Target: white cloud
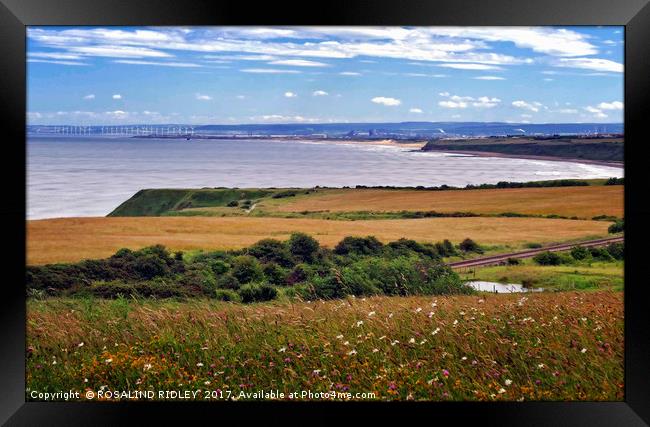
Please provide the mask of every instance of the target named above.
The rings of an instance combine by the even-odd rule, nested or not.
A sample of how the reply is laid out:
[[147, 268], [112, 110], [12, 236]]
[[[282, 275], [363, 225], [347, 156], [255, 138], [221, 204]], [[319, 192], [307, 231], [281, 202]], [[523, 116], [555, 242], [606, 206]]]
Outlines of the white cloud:
[[495, 76], [485, 75], [487, 76], [483, 76], [473, 77], [473, 79], [482, 80], [507, 80], [503, 77]]
[[212, 100], [212, 98], [211, 96], [198, 93], [195, 94], [196, 100], [207, 101]]
[[615, 45], [618, 43], [612, 40], [605, 40], [604, 39], [603, 44], [609, 45], [612, 46], [610, 45]]
[[584, 108], [584, 109], [590, 113], [592, 113], [595, 118], [607, 118], [608, 116], [600, 109], [596, 108], [592, 106], [588, 106]]
[[284, 93], [284, 96], [288, 98], [292, 98], [297, 97], [297, 94], [296, 94], [292, 92], [288, 91]]
[[268, 63], [271, 65], [286, 65], [290, 66], [309, 67], [325, 67], [330, 65], [325, 63], [320, 62], [307, 60], [297, 59], [287, 59], [285, 60], [277, 60]]
[[449, 101], [442, 101], [438, 102], [438, 105], [444, 108], [458, 109], [462, 109], [470, 107], [481, 108], [491, 108], [497, 106], [501, 101], [501, 99], [494, 97], [490, 97], [484, 96], [478, 97], [451, 95], [447, 92], [440, 92], [440, 96], [449, 98]]
[[242, 100], [246, 98], [246, 96], [244, 95], [236, 95], [236, 98]]
[[357, 72], [351, 72], [347, 71], [345, 72], [340, 72], [339, 75], [346, 76], [359, 76], [362, 74]]
[[445, 63], [443, 64], [439, 64], [440, 67], [444, 67], [456, 69], [473, 70], [501, 70], [502, 68], [498, 66], [484, 64], [472, 63]]
[[512, 106], [516, 107], [517, 108], [528, 110], [534, 112], [539, 112], [540, 108], [542, 104], [538, 102], [529, 103], [525, 101], [522, 100], [512, 101]]
[[468, 104], [465, 102], [445, 101], [441, 101], [437, 103], [439, 104], [438, 105], [444, 108], [448, 108], [455, 109], [457, 108], [462, 109], [467, 108]]
[[144, 47], [107, 45], [105, 46], [72, 46], [67, 49], [71, 52], [82, 54], [86, 56], [108, 57], [127, 58], [155, 57], [160, 58], [171, 57], [172, 55], [165, 52]]
[[328, 92], [321, 90], [317, 90], [312, 93], [313, 96], [327, 96], [328, 94]]
[[298, 74], [302, 72], [297, 70], [284, 69], [280, 69], [258, 68], [248, 68], [246, 69], [240, 69], [241, 72], [249, 73], [268, 74]]
[[112, 99], [117, 100], [122, 99], [122, 95], [120, 94], [113, 94], [112, 97]]
[[55, 52], [29, 52], [28, 55], [29, 58], [44, 58], [48, 59], [67, 60], [80, 60], [84, 58], [78, 54], [74, 54]]
[[253, 116], [248, 118], [253, 122], [258, 122], [281, 123], [315, 123], [322, 122], [322, 120], [315, 118], [309, 118], [298, 115], [290, 116], [274, 114], [269, 115]]
[[32, 59], [28, 58], [27, 61], [29, 63], [46, 63], [62, 65], [79, 66], [86, 66], [89, 64], [79, 62], [69, 61], [58, 60], [36, 59]]
[[137, 60], [115, 60], [111, 62], [123, 64], [142, 65], [161, 66], [172, 67], [187, 68], [202, 67], [201, 65], [193, 63], [183, 62], [160, 62]]
[[552, 78], [544, 78], [543, 80], [548, 82], [553, 81], [555, 80]]
[[577, 114], [578, 112], [578, 110], [574, 109], [559, 109], [561, 110], [553, 111], [563, 114]]
[[90, 100], [95, 99], [95, 95], [93, 94], [89, 94], [85, 96], [84, 95], [83, 99], [88, 100]]
[[400, 100], [395, 98], [387, 97], [379, 96], [381, 97], [375, 97], [370, 100], [374, 103], [375, 103], [387, 106], [397, 106], [401, 104]]
[[607, 102], [602, 102], [596, 106], [598, 107], [597, 108], [605, 110], [622, 110], [623, 108], [623, 103], [619, 101], [614, 101], [609, 103]]
[[585, 69], [597, 71], [622, 73], [624, 70], [623, 64], [611, 60], [596, 58], [560, 58], [553, 65], [560, 67], [565, 67]]
[[424, 113], [422, 112], [424, 111], [419, 108], [413, 108], [409, 109], [409, 112], [419, 114]]

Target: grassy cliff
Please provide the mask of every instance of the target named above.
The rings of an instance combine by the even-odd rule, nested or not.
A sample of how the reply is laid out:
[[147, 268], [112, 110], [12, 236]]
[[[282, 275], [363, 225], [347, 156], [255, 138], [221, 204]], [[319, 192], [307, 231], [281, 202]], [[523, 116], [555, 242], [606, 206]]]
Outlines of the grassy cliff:
[[185, 209], [209, 207], [224, 207], [235, 203], [245, 205], [250, 204], [252, 200], [278, 193], [278, 190], [264, 189], [227, 189], [147, 189], [138, 191], [135, 195], [123, 203], [107, 216], [113, 217], [136, 216], [160, 216]]

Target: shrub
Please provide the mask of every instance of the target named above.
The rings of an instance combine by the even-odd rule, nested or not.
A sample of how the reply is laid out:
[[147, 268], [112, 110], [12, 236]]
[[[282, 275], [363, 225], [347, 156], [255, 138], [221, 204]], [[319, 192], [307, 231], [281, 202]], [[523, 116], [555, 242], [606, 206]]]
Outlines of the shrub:
[[457, 252], [453, 245], [449, 240], [445, 239], [443, 242], [439, 242], [435, 243], [435, 246], [436, 250], [441, 257], [445, 257], [452, 256], [457, 254]]
[[507, 264], [510, 265], [519, 265], [521, 263], [519, 259], [517, 258], [509, 257], [507, 260]]
[[393, 242], [390, 242], [387, 246], [392, 249], [395, 255], [400, 256], [407, 256], [413, 253], [417, 253], [425, 256], [431, 258], [439, 258], [438, 252], [433, 245], [429, 244], [421, 244], [413, 240], [403, 238]]
[[278, 265], [274, 263], [268, 263], [263, 265], [263, 273], [266, 279], [270, 284], [282, 286], [282, 285], [286, 285], [286, 280], [288, 276], [289, 272]]
[[264, 283], [265, 284], [251, 284], [243, 285], [239, 290], [239, 294], [241, 297], [242, 302], [247, 303], [263, 301], [268, 301], [276, 298], [277, 294], [277, 290], [273, 287], [269, 285]]
[[254, 257], [246, 255], [242, 255], [234, 258], [232, 264], [232, 274], [239, 282], [243, 284], [255, 281], [261, 281], [263, 278], [263, 272], [259, 261]]
[[212, 295], [216, 287], [216, 281], [213, 271], [206, 265], [201, 263], [197, 263], [191, 265], [180, 279], [180, 283], [189, 289], [191, 293], [207, 295]]
[[619, 178], [612, 177], [607, 180], [604, 185], [624, 185], [624, 179], [623, 177]]
[[574, 259], [579, 260], [583, 260], [589, 257], [590, 256], [590, 252], [587, 248], [578, 246], [571, 248], [571, 255]]
[[560, 265], [562, 260], [560, 256], [556, 253], [547, 251], [534, 256], [533, 259], [537, 264], [542, 265]]
[[624, 247], [623, 243], [610, 243], [606, 248], [607, 252], [611, 255], [611, 257], [617, 260], [621, 260], [624, 259]]
[[240, 288], [240, 284], [239, 280], [229, 273], [227, 273], [217, 278], [216, 283], [216, 287], [220, 289], [231, 289], [236, 290]]
[[290, 272], [286, 278], [286, 282], [288, 285], [292, 285], [306, 281], [310, 276], [310, 272], [308, 266], [303, 264], [300, 264], [295, 266], [293, 270]]
[[229, 202], [228, 202], [226, 206], [229, 207], [237, 207], [239, 206], [239, 202], [237, 200], [233, 200]]
[[472, 239], [466, 238], [459, 245], [460, 250], [464, 251], [465, 252], [470, 252], [483, 253], [483, 249], [475, 242]]
[[592, 257], [597, 260], [606, 261], [611, 261], [614, 259], [613, 258], [607, 250], [606, 248], [589, 248], [589, 251]]
[[152, 253], [136, 257], [134, 264], [134, 269], [142, 279], [151, 279], [155, 277], [165, 275], [169, 273], [169, 269], [167, 263], [155, 254]]
[[531, 243], [526, 243], [524, 246], [527, 248], [533, 249], [542, 248], [542, 244], [541, 243], [533, 242], [529, 242]]
[[242, 300], [241, 299], [240, 295], [236, 292], [232, 290], [228, 289], [217, 289], [215, 292], [214, 297], [218, 300], [232, 302], [239, 302]]
[[285, 243], [278, 240], [269, 238], [261, 240], [248, 248], [248, 253], [264, 263], [268, 263], [270, 262], [278, 264], [285, 267], [289, 267], [293, 265], [293, 263], [289, 249]]
[[348, 236], [338, 243], [334, 249], [334, 253], [338, 255], [347, 255], [351, 254], [364, 255], [375, 255], [381, 252], [383, 244], [373, 236], [359, 237]]
[[292, 255], [302, 262], [312, 262], [315, 260], [316, 254], [320, 246], [317, 240], [310, 236], [304, 233], [292, 233], [288, 242], [289, 248]]
[[624, 220], [620, 220], [618, 221], [617, 221], [613, 224], [609, 226], [608, 231], [610, 234], [622, 232], [624, 231]]

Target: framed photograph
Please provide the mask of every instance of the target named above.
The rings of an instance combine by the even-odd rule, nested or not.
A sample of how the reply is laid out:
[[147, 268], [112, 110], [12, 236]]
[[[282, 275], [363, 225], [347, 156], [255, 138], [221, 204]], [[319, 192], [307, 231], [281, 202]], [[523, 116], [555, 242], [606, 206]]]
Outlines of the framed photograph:
[[0, 84], [5, 121], [4, 171], [9, 197], [1, 209], [8, 236], [4, 268], [11, 273], [3, 299], [3, 353], [0, 421], [9, 425], [113, 425], [138, 422], [208, 415], [219, 422], [258, 421], [402, 421], [416, 415], [430, 419], [508, 425], [646, 425], [650, 422], [648, 313], [643, 296], [644, 231], [650, 210], [646, 201], [644, 107], [648, 97], [650, 9], [646, 1], [600, 2], [342, 2], [304, 5], [142, 1], [1, 1], [2, 55]]

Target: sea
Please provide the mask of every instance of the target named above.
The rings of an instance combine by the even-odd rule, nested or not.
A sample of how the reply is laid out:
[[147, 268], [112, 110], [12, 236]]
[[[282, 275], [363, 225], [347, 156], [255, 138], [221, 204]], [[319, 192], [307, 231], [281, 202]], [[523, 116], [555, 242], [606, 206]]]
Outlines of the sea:
[[412, 147], [317, 141], [277, 140], [153, 139], [107, 136], [29, 136], [27, 142], [27, 219], [88, 216], [105, 216], [141, 189], [160, 188], [249, 187], [311, 187], [318, 186], [337, 187], [362, 185], [371, 186], [458, 186], [505, 181], [521, 182], [538, 180], [623, 177], [623, 168], [578, 163], [507, 158], [476, 157], [467, 155], [416, 151]]

